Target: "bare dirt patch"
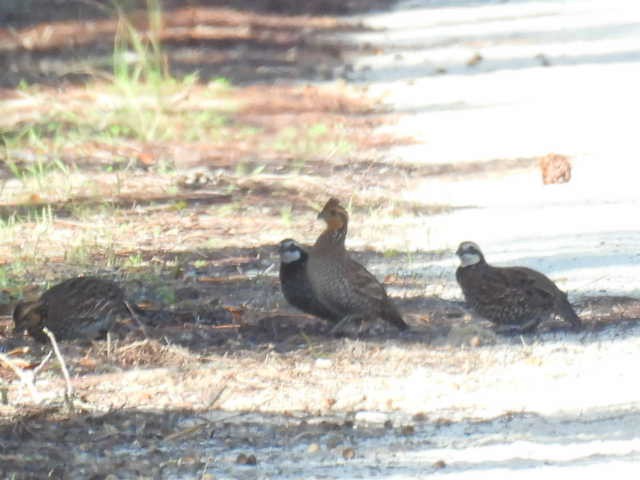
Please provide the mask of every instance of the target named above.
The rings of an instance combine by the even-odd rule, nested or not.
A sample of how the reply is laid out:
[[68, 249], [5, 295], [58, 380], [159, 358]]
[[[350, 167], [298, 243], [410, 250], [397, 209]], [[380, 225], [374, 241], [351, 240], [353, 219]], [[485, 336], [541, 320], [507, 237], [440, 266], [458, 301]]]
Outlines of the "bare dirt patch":
[[[10, 386], [11, 405], [3, 406], [3, 472], [37, 476], [57, 474], [62, 478], [101, 478], [116, 470], [120, 478], [137, 478], [141, 476], [198, 478], [201, 474], [244, 475], [237, 457], [255, 455], [262, 475], [282, 468], [294, 476], [305, 471], [288, 462], [312, 462], [309, 469], [355, 457], [363, 460], [348, 467], [357, 471], [373, 461], [372, 454], [433, 450], [433, 455], [450, 455], [441, 442], [457, 436], [460, 429], [481, 439], [495, 428], [519, 429], [515, 425], [532, 422], [530, 413], [517, 412], [491, 420], [464, 420], [465, 405], [438, 406], [443, 391], [466, 398], [467, 392], [480, 388], [478, 381], [500, 366], [503, 359], [533, 368], [544, 363], [546, 355], [524, 345], [540, 345], [540, 349], [576, 348], [568, 341], [564, 347], [553, 347], [559, 338], [567, 339], [565, 326], [552, 323], [524, 339], [496, 336], [484, 325], [462, 318], [460, 306], [427, 300], [402, 302], [414, 330], [406, 334], [390, 333], [362, 339], [333, 339], [316, 320], [281, 312], [226, 331], [188, 321], [165, 319], [148, 340], [126, 336], [115, 341], [108, 356], [103, 341], [88, 345], [65, 344], [63, 350], [74, 376], [74, 388], [88, 410], [68, 413], [59, 398], [65, 385], [54, 367], [46, 367], [37, 385], [50, 391], [49, 408], [36, 407], [19, 384]], [[609, 323], [595, 309], [609, 312], [612, 305], [602, 299], [592, 299], [587, 307], [593, 310], [579, 341], [587, 343], [621, 328], [619, 315]], [[618, 299], [615, 304], [633, 317], [626, 321], [630, 330], [637, 330], [637, 303]], [[409, 463], [394, 460], [392, 455], [379, 467], [412, 469]], [[449, 382], [464, 375], [470, 384], [458, 386], [458, 394], [451, 393]], [[571, 420], [536, 419], [535, 424], [559, 421], [562, 426]], [[414, 385], [427, 371], [432, 373], [423, 385]], [[594, 421], [582, 419], [583, 428], [594, 428]], [[491, 384], [497, 380], [491, 376], [481, 381]]]

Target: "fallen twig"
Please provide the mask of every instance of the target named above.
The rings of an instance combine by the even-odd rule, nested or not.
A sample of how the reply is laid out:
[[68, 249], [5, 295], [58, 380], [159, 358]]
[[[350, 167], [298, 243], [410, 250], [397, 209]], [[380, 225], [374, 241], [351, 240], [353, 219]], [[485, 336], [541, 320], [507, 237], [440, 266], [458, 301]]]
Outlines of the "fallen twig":
[[0, 353], [0, 361], [7, 366], [14, 372], [21, 382], [26, 386], [34, 400], [39, 403], [42, 398], [42, 396], [35, 387], [35, 380], [36, 376], [51, 356], [50, 352], [34, 370], [25, 370], [19, 367], [11, 360], [9, 356], [3, 353]]
[[230, 329], [238, 328], [242, 327], [242, 325], [236, 324], [227, 324], [223, 325], [218, 325], [210, 327], [210, 328], [215, 330]]
[[0, 362], [4, 363], [8, 367], [13, 371], [20, 380], [20, 381], [26, 385], [30, 393], [34, 400], [39, 399], [40, 396], [36, 390], [33, 384], [33, 372], [23, 370], [12, 362], [10, 358], [4, 353], [0, 353]]
[[42, 369], [49, 360], [54, 352], [50, 351], [48, 353], [42, 361], [33, 369], [33, 372], [34, 382], [37, 375]]
[[48, 336], [55, 354], [62, 370], [66, 385], [65, 395], [64, 397], [65, 403], [70, 410], [73, 411], [73, 399], [74, 393], [69, 374], [66, 364], [62, 355], [60, 351], [54, 334], [47, 327], [43, 327], [43, 332]]
[[217, 423], [226, 421], [233, 418], [239, 417], [245, 414], [244, 412], [237, 412], [216, 420], [214, 421], [206, 419], [201, 417], [196, 417], [204, 421], [201, 423], [173, 433], [166, 436], [161, 440], [165, 441], [171, 441], [185, 438], [193, 434], [199, 433], [200, 431]]
[[205, 478], [206, 472], [209, 466], [212, 459], [211, 457], [207, 457], [206, 463], [205, 464], [203, 468], [200, 476], [200, 480], [204, 480]]

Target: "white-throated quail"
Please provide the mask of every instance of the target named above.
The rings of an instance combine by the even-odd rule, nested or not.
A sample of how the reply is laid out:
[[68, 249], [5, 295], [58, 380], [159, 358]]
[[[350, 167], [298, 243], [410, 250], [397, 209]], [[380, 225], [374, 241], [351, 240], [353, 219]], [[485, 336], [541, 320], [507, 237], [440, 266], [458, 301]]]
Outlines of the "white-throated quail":
[[64, 340], [77, 338], [94, 339], [104, 336], [116, 320], [131, 316], [123, 291], [117, 284], [111, 281], [94, 277], [78, 277], [63, 281], [44, 292], [38, 300], [19, 302], [12, 313], [16, 332], [27, 330], [32, 337], [41, 342], [49, 341], [42, 329], [46, 327], [53, 332], [57, 340]]
[[342, 322], [350, 319], [369, 320], [380, 318], [403, 330], [408, 327], [380, 282], [360, 264], [352, 259], [346, 250], [345, 245], [349, 216], [336, 198], [331, 198], [317, 217], [326, 221], [326, 229], [318, 238], [310, 252], [307, 264], [307, 273], [314, 293], [319, 302], [337, 318]]
[[279, 252], [281, 261], [279, 275], [282, 292], [288, 302], [293, 306], [302, 311], [330, 321], [337, 321], [336, 316], [322, 305], [317, 299], [312, 289], [307, 274], [307, 270], [308, 252], [296, 242], [291, 239], [285, 239], [280, 242], [279, 247]]
[[456, 252], [461, 262], [456, 272], [456, 277], [468, 304], [476, 313], [499, 326], [500, 330], [525, 332], [535, 330], [540, 323], [554, 313], [559, 315], [576, 329], [581, 326], [581, 321], [567, 300], [567, 295], [563, 292], [544, 274], [525, 267], [494, 267], [487, 263], [478, 245], [473, 242], [466, 241], [461, 243]]

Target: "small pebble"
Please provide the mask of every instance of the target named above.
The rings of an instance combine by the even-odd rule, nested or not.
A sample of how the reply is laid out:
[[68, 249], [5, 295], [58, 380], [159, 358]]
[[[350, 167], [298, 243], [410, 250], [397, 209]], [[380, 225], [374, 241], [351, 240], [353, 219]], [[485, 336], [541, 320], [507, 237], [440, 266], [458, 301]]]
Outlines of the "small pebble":
[[427, 420], [427, 417], [425, 413], [421, 412], [414, 414], [412, 418], [415, 422], [423, 422]]
[[415, 432], [415, 427], [412, 425], [403, 425], [402, 427], [401, 425], [400, 432], [401, 434], [406, 436], [413, 435]]
[[327, 432], [332, 431], [337, 431], [341, 429], [341, 428], [340, 424], [336, 423], [337, 422], [327, 421], [324, 420], [320, 422], [319, 426], [322, 430]]
[[547, 57], [543, 54], [542, 53], [537, 55], [536, 56], [535, 58], [540, 61], [541, 65], [546, 67], [551, 65], [551, 63]]
[[477, 336], [473, 336], [469, 341], [469, 346], [478, 348], [477, 347], [481, 346], [482, 342], [480, 337], [476, 335]]
[[386, 413], [379, 412], [373, 411], [360, 411], [355, 414], [355, 422], [358, 423], [381, 424], [384, 424], [388, 417]]
[[349, 447], [348, 447], [344, 449], [343, 448], [342, 455], [345, 460], [350, 460], [354, 458], [355, 458], [356, 454], [355, 450], [353, 448]]
[[483, 57], [480, 53], [476, 52], [467, 62], [467, 66], [471, 67], [476, 65], [482, 61], [483, 61]]
[[254, 454], [247, 455], [243, 453], [241, 453], [237, 456], [236, 461], [236, 463], [240, 465], [248, 465], [253, 466], [257, 464], [257, 460]]
[[324, 358], [317, 358], [315, 362], [315, 367], [317, 368], [324, 369], [329, 368], [332, 366], [332, 362], [330, 359]]
[[439, 460], [435, 462], [434, 461], [433, 468], [437, 469], [441, 469], [446, 467], [446, 464], [444, 460]]
[[341, 443], [342, 439], [342, 438], [336, 435], [331, 435], [333, 436], [328, 437], [326, 441], [326, 445], [328, 449], [332, 449], [334, 448]]
[[449, 426], [453, 423], [452, 420], [443, 418], [439, 418], [435, 420], [435, 425], [439, 427], [445, 427]]
[[310, 443], [307, 449], [307, 453], [313, 454], [318, 452], [320, 449], [320, 445], [317, 443]]

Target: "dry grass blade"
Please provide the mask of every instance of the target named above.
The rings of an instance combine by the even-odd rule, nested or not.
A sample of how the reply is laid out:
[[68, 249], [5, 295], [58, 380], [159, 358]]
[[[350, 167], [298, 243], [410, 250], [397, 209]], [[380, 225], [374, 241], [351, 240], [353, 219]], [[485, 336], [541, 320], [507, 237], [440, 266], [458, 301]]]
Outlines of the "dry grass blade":
[[230, 419], [239, 417], [245, 414], [242, 412], [238, 412], [229, 415], [216, 421], [212, 421], [200, 418], [204, 420], [203, 423], [196, 425], [168, 435], [163, 438], [163, 441], [182, 439], [191, 435], [199, 432], [203, 429], [209, 426], [213, 426], [217, 422], [226, 421]]
[[203, 423], [181, 430], [168, 435], [164, 437], [163, 441], [172, 441], [184, 438], [197, 433], [204, 429], [212, 424], [209, 422], [203, 422]]
[[148, 344], [150, 340], [146, 339], [145, 340], [137, 341], [125, 346], [121, 347], [116, 351], [119, 353], [124, 353], [126, 352]]
[[225, 383], [212, 397], [208, 404], [207, 403], [206, 409], [211, 409], [216, 403], [220, 398], [226, 389], [227, 388], [227, 384]]
[[[165, 441], [171, 441], [184, 438], [197, 433], [203, 429], [214, 424], [215, 423], [211, 421], [205, 420], [204, 422], [173, 433], [166, 436], [164, 438]], [[220, 398], [226, 389], [228, 384], [224, 384], [212, 397], [206, 408], [207, 409], [211, 409]]]

